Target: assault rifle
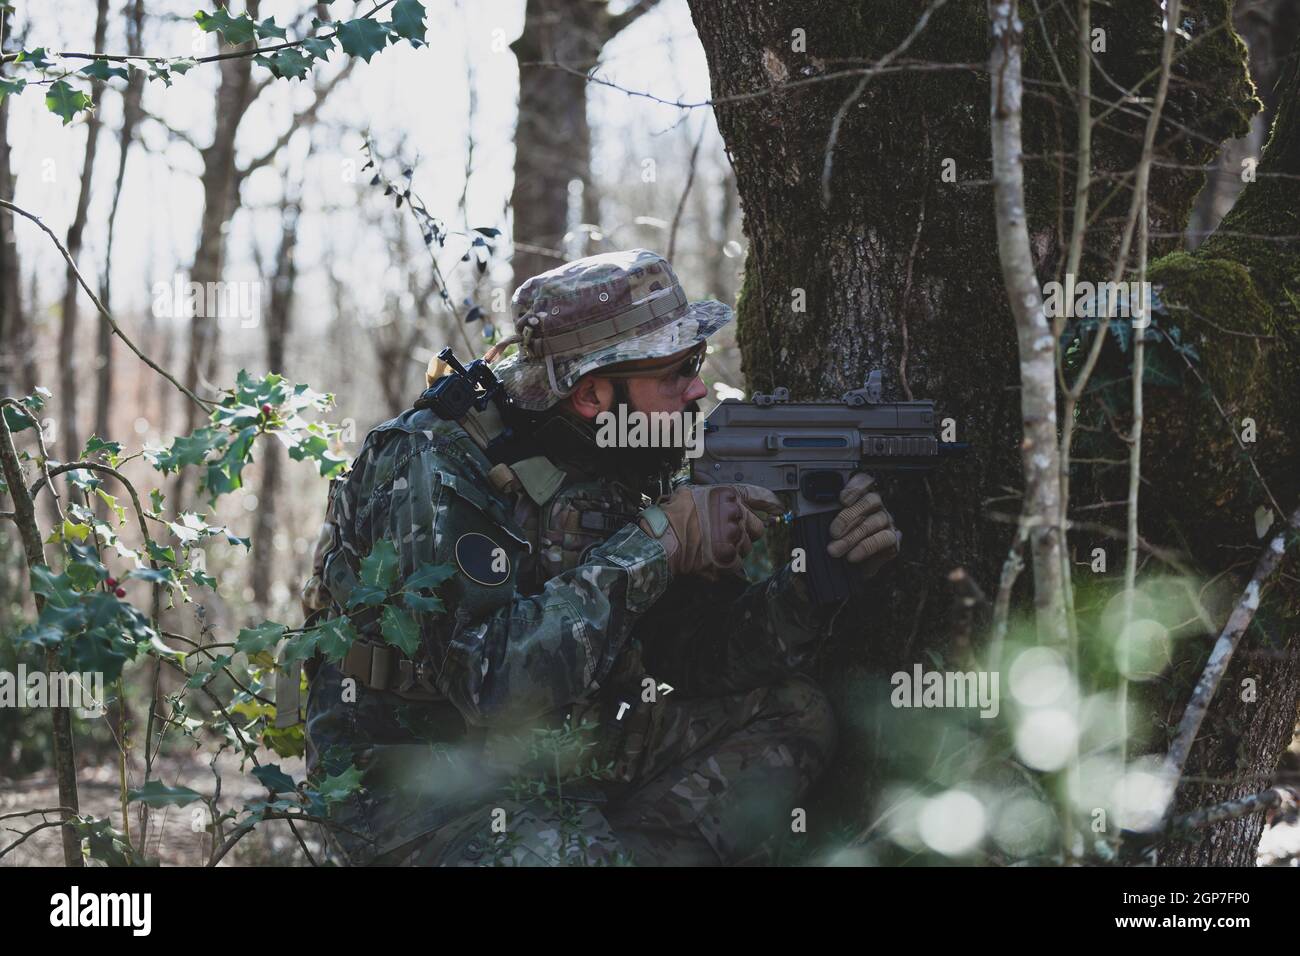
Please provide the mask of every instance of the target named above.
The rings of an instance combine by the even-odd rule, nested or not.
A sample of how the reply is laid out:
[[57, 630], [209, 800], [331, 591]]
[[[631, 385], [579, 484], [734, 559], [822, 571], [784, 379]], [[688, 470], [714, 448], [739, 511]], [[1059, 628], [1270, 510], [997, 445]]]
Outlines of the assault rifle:
[[793, 506], [783, 519], [792, 523], [795, 546], [804, 549], [808, 587], [815, 604], [844, 600], [852, 591], [853, 579], [846, 559], [828, 556], [829, 527], [840, 506], [838, 496], [850, 476], [860, 469], [874, 475], [895, 472], [925, 472], [937, 466], [944, 457], [965, 452], [968, 444], [938, 440], [933, 400], [882, 402], [881, 371], [873, 370], [863, 388], [847, 391], [838, 401], [790, 402], [788, 388], [778, 387], [769, 394], [756, 393], [750, 401], [724, 400], [709, 414], [704, 424], [703, 454], [692, 463], [691, 481], [697, 484], [747, 483], [792, 496]]

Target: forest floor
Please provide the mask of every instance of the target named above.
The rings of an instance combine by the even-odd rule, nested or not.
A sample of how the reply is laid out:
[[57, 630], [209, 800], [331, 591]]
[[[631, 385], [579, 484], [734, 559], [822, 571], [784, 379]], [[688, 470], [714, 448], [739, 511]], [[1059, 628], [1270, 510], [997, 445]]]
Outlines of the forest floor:
[[[197, 866], [206, 864], [211, 852], [212, 836], [202, 829], [206, 812], [199, 803], [181, 807], [150, 808], [148, 823], [147, 854], [167, 866]], [[220, 862], [218, 866], [310, 865], [286, 821], [267, 821], [242, 838]], [[110, 763], [78, 770], [80, 810], [84, 814], [110, 819], [114, 828], [122, 829], [118, 772]], [[215, 779], [206, 754], [192, 752], [164, 753], [155, 761], [154, 776], [169, 786], [186, 786], [203, 793], [212, 793]], [[49, 771], [12, 781], [0, 780], [0, 816], [13, 811], [58, 806], [57, 784]], [[63, 858], [58, 828], [50, 828], [34, 834], [0, 861], [0, 866], [59, 866]], [[267, 797], [267, 792], [251, 776], [240, 772], [236, 755], [226, 753], [216, 764], [222, 775], [221, 808], [228, 808]], [[318, 865], [329, 857], [317, 826], [298, 824], [297, 829]], [[278, 763], [284, 772], [300, 780], [306, 773], [301, 759], [283, 759]], [[6, 820], [0, 826], [13, 828], [19, 833], [40, 821], [40, 816]], [[132, 843], [139, 847], [139, 804], [129, 807]], [[0, 844], [9, 845], [18, 834], [6, 831], [0, 838]], [[233, 827], [228, 821], [225, 825], [227, 836]]]
[[[211, 851], [211, 835], [194, 827], [196, 803], [185, 807], [153, 808], [149, 815], [148, 854], [167, 866], [194, 866], [206, 864]], [[311, 865], [285, 821], [268, 821], [240, 840], [218, 866]], [[1295, 807], [1274, 813], [1263, 834], [1256, 858], [1260, 866], [1300, 866], [1300, 813]], [[107, 764], [79, 770], [79, 792], [81, 813], [111, 819], [115, 828], [121, 826], [118, 780], [115, 768]], [[53, 773], [47, 772], [16, 780], [0, 780], [0, 816], [14, 811], [59, 805]], [[212, 792], [214, 778], [203, 754], [191, 751], [163, 754], [155, 763], [155, 775], [169, 786], [187, 786], [204, 793]], [[61, 866], [61, 846], [57, 827], [37, 832], [0, 861], [0, 866]], [[237, 757], [227, 752], [217, 763], [223, 779], [221, 806], [227, 807], [266, 797], [266, 791], [251, 777], [239, 771]], [[299, 825], [299, 832], [318, 865], [338, 862], [324, 845], [319, 826]], [[41, 818], [7, 819], [1, 826], [15, 829], [0, 836], [0, 845], [9, 845], [17, 835]], [[306, 774], [301, 758], [282, 760], [280, 769], [299, 780]], [[138, 845], [138, 807], [131, 807], [132, 840]]]

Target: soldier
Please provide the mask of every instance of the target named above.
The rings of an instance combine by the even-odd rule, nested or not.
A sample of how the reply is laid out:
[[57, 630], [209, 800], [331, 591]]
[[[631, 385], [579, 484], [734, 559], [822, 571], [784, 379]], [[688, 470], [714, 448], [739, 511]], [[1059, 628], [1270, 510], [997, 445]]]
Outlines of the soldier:
[[[707, 865], [769, 861], [796, 808], [833, 753], [836, 731], [827, 698], [801, 671], [834, 610], [814, 607], [789, 563], [762, 582], [748, 584], [739, 565], [782, 505], [769, 491], [754, 486], [669, 484], [684, 459], [682, 449], [599, 447], [595, 417], [622, 404], [645, 413], [694, 411], [707, 390], [699, 376], [707, 338], [731, 319], [731, 309], [717, 301], [688, 302], [668, 262], [646, 249], [579, 259], [527, 280], [512, 297], [516, 334], [489, 351], [490, 362], [512, 343], [519, 348], [493, 367], [512, 402], [448, 422], [427, 409], [411, 409], [370, 432], [346, 480], [335, 489], [304, 606], [339, 615], [359, 580], [360, 562], [381, 538], [395, 543], [403, 577], [432, 562], [456, 570], [438, 589], [442, 609], [418, 612], [420, 650], [410, 659], [380, 637], [379, 614], [352, 616], [361, 636], [340, 665], [318, 659], [309, 665], [308, 766], [313, 774], [361, 766], [364, 786], [332, 809], [331, 836], [350, 863], [441, 865], [613, 863]], [[898, 552], [899, 537], [868, 476], [857, 474], [845, 487], [829, 550], [872, 572]]]

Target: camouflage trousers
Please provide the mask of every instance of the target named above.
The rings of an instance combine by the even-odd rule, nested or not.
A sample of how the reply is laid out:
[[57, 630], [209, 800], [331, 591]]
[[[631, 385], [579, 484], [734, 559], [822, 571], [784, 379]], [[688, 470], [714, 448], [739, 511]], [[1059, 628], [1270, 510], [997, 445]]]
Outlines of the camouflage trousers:
[[541, 866], [626, 864], [680, 866], [771, 863], [783, 838], [790, 835], [804, 796], [826, 767], [835, 746], [836, 727], [826, 695], [806, 676], [793, 676], [771, 686], [729, 696], [691, 699], [665, 695], [655, 703], [621, 707], [623, 701], [610, 698], [573, 717], [597, 721], [598, 760], [612, 766], [597, 791], [536, 795], [480, 807], [374, 860], [378, 864], [424, 866]]

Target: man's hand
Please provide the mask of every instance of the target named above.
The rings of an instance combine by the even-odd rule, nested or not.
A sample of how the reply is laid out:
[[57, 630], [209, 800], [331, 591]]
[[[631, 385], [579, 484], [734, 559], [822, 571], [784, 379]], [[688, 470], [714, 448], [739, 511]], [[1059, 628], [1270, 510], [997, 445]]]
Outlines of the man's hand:
[[[668, 527], [659, 538], [666, 551], [671, 574], [713, 574], [738, 567], [765, 530], [764, 514], [779, 515], [785, 510], [773, 493], [759, 486], [740, 484], [703, 485], [683, 485], [658, 505], [668, 519]], [[655, 533], [643, 518], [639, 524], [649, 535]]]
[[899, 554], [902, 534], [894, 526], [892, 517], [884, 507], [880, 495], [869, 490], [874, 484], [874, 478], [862, 472], [853, 475], [840, 494], [840, 504], [844, 507], [833, 520], [829, 529], [832, 540], [826, 549], [832, 557], [843, 557], [852, 564], [862, 564], [866, 575], [873, 576], [879, 568]]

